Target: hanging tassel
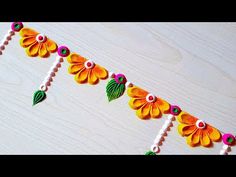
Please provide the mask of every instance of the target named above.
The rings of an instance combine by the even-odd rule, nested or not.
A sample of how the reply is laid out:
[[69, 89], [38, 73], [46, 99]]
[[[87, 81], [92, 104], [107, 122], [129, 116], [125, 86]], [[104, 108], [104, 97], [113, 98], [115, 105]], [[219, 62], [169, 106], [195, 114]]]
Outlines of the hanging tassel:
[[67, 57], [70, 53], [69, 49], [65, 46], [61, 46], [60, 48], [59, 46], [57, 53], [58, 51], [58, 57], [57, 55], [56, 59], [48, 73], [48, 74], [41, 85], [39, 89], [39, 90], [36, 91], [33, 96], [33, 106], [41, 102], [46, 99], [46, 90], [47, 92], [49, 85], [50, 87], [52, 80], [53, 82], [53, 77], [57, 76], [56, 75], [56, 72], [58, 72], [58, 70], [61, 66], [61, 64], [64, 60], [63, 57]]

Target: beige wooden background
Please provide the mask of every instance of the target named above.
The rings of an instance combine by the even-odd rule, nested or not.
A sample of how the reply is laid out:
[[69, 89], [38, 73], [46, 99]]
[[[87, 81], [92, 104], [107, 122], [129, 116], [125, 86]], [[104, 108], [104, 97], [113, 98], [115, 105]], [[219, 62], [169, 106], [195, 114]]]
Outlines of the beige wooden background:
[[[64, 44], [70, 47], [71, 51], [78, 53], [93, 60], [111, 71], [124, 73], [131, 82], [165, 99], [171, 103], [177, 104], [190, 113], [202, 119], [225, 132], [236, 133], [236, 23], [230, 23], [24, 23], [25, 25], [45, 34], [59, 44]], [[47, 93], [48, 98], [42, 103], [32, 108], [32, 96], [34, 92], [42, 82], [54, 60], [55, 54], [47, 59], [29, 58], [19, 44], [19, 35], [16, 34], [0, 58], [0, 154], [143, 154], [150, 146], [165, 120], [165, 115], [162, 119], [143, 121], [135, 116], [135, 111], [130, 109], [128, 105], [129, 98], [126, 94], [118, 100], [108, 103], [105, 92], [106, 80], [95, 86], [83, 85], [78, 85], [67, 72], [68, 63], [64, 62]], [[219, 154], [222, 144], [217, 142], [213, 148], [205, 148], [201, 147], [191, 148], [186, 144], [186, 140], [177, 133], [177, 123], [175, 123], [161, 148], [161, 154]], [[10, 23], [0, 23], [0, 38], [2, 39], [10, 27]], [[236, 146], [231, 153], [236, 154]]]

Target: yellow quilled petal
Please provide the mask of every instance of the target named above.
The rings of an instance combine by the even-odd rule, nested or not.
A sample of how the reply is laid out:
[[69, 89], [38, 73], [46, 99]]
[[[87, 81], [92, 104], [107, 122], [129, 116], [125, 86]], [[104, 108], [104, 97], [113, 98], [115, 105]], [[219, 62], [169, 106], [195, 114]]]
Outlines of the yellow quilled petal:
[[68, 71], [70, 74], [77, 74], [80, 70], [85, 69], [84, 65], [80, 64], [73, 64], [69, 66]]
[[57, 50], [57, 44], [53, 41], [49, 39], [47, 39], [46, 43], [45, 41], [47, 49], [47, 50], [51, 52], [52, 53], [56, 52]]
[[168, 113], [168, 112], [170, 108], [170, 104], [164, 100], [160, 98], [157, 98], [156, 104], [157, 102], [158, 106], [162, 113]]
[[38, 42], [36, 42], [30, 46], [26, 49], [26, 53], [30, 56], [33, 57], [38, 56], [38, 53], [40, 45]]
[[129, 106], [133, 109], [136, 110], [140, 108], [145, 104], [147, 103], [145, 99], [131, 98], [129, 102]]
[[49, 53], [47, 49], [45, 44], [43, 43], [40, 44], [39, 55], [41, 57], [48, 57], [49, 55]]
[[149, 119], [150, 117], [150, 103], [146, 103], [146, 104], [141, 107], [141, 108], [136, 111], [136, 114], [139, 118], [144, 119]]
[[161, 113], [161, 112], [158, 107], [156, 103], [152, 103], [151, 105], [151, 109], [150, 114], [152, 118], [160, 118], [162, 114]]
[[200, 139], [201, 145], [207, 147], [211, 145], [211, 141], [208, 135], [208, 133], [206, 129], [204, 130], [202, 130], [202, 135], [201, 133]]
[[194, 132], [197, 128], [195, 125], [189, 125], [183, 124], [179, 124], [178, 128], [178, 132], [183, 136], [188, 136]]
[[93, 67], [93, 71], [99, 79], [107, 79], [108, 77], [108, 71], [104, 68], [99, 65], [96, 64], [94, 68]]
[[35, 36], [35, 38], [38, 33], [39, 35], [39, 33], [32, 29], [28, 28], [22, 28], [20, 32], [20, 36], [25, 37], [30, 37]]
[[177, 119], [179, 122], [184, 124], [191, 125], [195, 124], [198, 119], [194, 117], [187, 113], [183, 112], [182, 112], [178, 115]]
[[92, 69], [90, 69], [88, 77], [88, 82], [89, 84], [94, 85], [98, 83], [99, 81], [99, 80], [96, 75]]
[[36, 40], [34, 36], [33, 37], [29, 37], [21, 38], [20, 41], [20, 45], [24, 48], [28, 47], [34, 43], [36, 42]]
[[145, 98], [148, 93], [148, 92], [136, 86], [134, 86], [129, 88], [128, 87], [127, 93], [130, 97], [135, 98]]
[[79, 72], [75, 75], [75, 79], [78, 83], [83, 84], [83, 83], [87, 83], [88, 80], [88, 76], [89, 70], [88, 70], [84, 68], [85, 69], [80, 70], [80, 72]]
[[200, 137], [201, 131], [198, 129], [196, 129], [193, 133], [188, 136], [186, 140], [188, 145], [192, 146], [193, 147], [199, 144]]
[[67, 57], [67, 61], [72, 64], [84, 64], [86, 60], [87, 61], [88, 60], [83, 57], [75, 53], [73, 53], [71, 54]]
[[221, 133], [215, 128], [209, 125], [207, 125], [207, 129], [209, 137], [212, 141], [217, 141], [221, 140]]

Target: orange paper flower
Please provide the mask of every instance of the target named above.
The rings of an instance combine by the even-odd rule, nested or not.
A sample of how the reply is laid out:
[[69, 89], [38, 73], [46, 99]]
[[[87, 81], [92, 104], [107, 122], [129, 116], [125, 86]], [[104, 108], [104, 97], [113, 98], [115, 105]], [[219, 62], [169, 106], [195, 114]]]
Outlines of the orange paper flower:
[[132, 86], [134, 87], [130, 87], [127, 92], [128, 94], [131, 98], [129, 102], [130, 107], [135, 110], [137, 110], [136, 113], [139, 118], [143, 119], [156, 118], [160, 118], [162, 115], [162, 113], [166, 113], [169, 111], [170, 105], [164, 100], [155, 96], [140, 88], [136, 86]]
[[83, 57], [75, 53], [73, 53], [67, 57], [68, 62], [71, 64], [68, 69], [68, 72], [75, 75], [75, 79], [79, 84], [90, 83], [88, 84], [94, 85], [98, 83], [99, 81], [99, 79], [106, 79], [108, 76], [108, 71], [104, 68], [99, 65], [95, 64], [94, 62]]
[[218, 141], [221, 139], [221, 135], [219, 131], [215, 128], [205, 123], [205, 122], [194, 117], [185, 112], [181, 112], [178, 116], [178, 120], [180, 124], [179, 123], [178, 129], [179, 133], [183, 136], [187, 136], [187, 144], [189, 144], [191, 146], [201, 145], [205, 147], [207, 147], [211, 146], [213, 140], [214, 141]]
[[25, 48], [26, 48], [26, 53], [31, 57], [35, 57], [39, 55], [41, 57], [46, 57], [50, 56], [50, 53], [53, 53], [57, 51], [57, 44], [53, 41], [48, 38], [44, 35], [37, 32], [29, 28], [23, 28], [22, 30], [21, 28], [20, 34], [22, 38], [20, 40], [20, 45]]

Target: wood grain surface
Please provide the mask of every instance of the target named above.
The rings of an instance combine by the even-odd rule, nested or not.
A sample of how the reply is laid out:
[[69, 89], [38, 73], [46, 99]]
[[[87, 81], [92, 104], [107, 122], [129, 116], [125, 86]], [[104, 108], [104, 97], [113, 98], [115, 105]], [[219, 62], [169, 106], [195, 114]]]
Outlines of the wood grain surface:
[[[70, 47], [70, 50], [90, 59], [116, 73], [124, 73], [131, 82], [165, 99], [170, 103], [179, 105], [182, 109], [214, 126], [224, 132], [236, 133], [236, 23], [23, 23], [27, 26], [45, 34], [60, 45], [64, 44]], [[165, 120], [166, 116], [159, 119], [142, 120], [136, 117], [135, 111], [129, 108], [127, 94], [109, 104], [105, 92], [106, 81], [102, 81], [96, 86], [77, 84], [74, 80], [74, 76], [67, 73], [68, 63], [64, 62], [47, 93], [48, 97], [44, 102], [32, 107], [32, 96], [45, 77], [55, 58], [53, 54], [49, 59], [32, 58], [28, 57], [23, 49], [19, 44], [19, 33], [13, 37], [0, 59], [0, 142], [0, 154], [144, 154], [151, 146], [155, 137]], [[186, 145], [186, 139], [180, 136], [177, 131], [177, 123], [176, 121], [161, 147], [161, 154], [219, 154], [223, 143], [215, 143], [213, 148], [197, 147], [193, 148]], [[11, 23], [0, 23], [0, 40], [7, 33]], [[236, 154], [236, 147], [232, 149], [231, 154]]]

